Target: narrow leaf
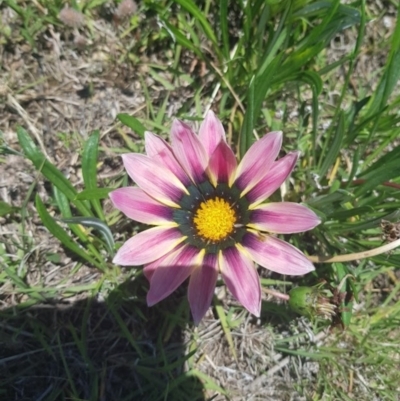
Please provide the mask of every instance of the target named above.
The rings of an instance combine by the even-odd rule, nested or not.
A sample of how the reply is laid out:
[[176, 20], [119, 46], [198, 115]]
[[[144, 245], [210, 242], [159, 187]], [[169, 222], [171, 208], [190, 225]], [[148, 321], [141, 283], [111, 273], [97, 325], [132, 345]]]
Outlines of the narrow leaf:
[[115, 189], [113, 188], [97, 188], [95, 189], [86, 189], [80, 192], [76, 195], [75, 199], [82, 200], [83, 200], [103, 199], [107, 198], [109, 193]]
[[91, 213], [88, 207], [82, 202], [75, 199], [76, 195], [76, 190], [62, 172], [56, 168], [53, 164], [49, 162], [46, 158], [38, 149], [26, 131], [21, 127], [17, 127], [17, 133], [19, 142], [27, 158], [31, 160], [37, 170], [38, 170], [54, 185], [72, 202], [83, 215], [90, 216]]
[[219, 45], [217, 41], [216, 37], [212, 28], [204, 14], [195, 4], [195, 2], [187, 0], [176, 0], [176, 3], [180, 4], [184, 8], [197, 20], [199, 21], [203, 28], [205, 34], [208, 38], [214, 45], [217, 53], [220, 53]]
[[82, 158], [82, 173], [85, 185], [87, 189], [93, 189], [97, 188], [97, 165], [98, 153], [99, 135], [99, 131], [95, 131], [87, 140], [84, 146]]
[[14, 207], [5, 202], [1, 201], [0, 202], [0, 217], [8, 214], [16, 210], [18, 209]]
[[146, 129], [140, 121], [136, 118], [125, 113], [121, 113], [117, 115], [117, 117], [122, 123], [123, 124], [130, 128], [141, 137], [144, 137], [144, 132], [145, 134]]
[[194, 52], [200, 59], [204, 59], [204, 56], [198, 47], [197, 47], [188, 39], [186, 37], [181, 31], [168, 22], [169, 21], [164, 20], [163, 23], [165, 28], [167, 32], [171, 35], [172, 39], [184, 47]]
[[365, 183], [359, 187], [354, 191], [354, 195], [357, 197], [375, 188], [379, 185], [386, 181], [396, 178], [400, 177], [400, 164], [397, 158], [392, 160], [388, 161], [377, 168], [371, 171], [367, 174], [362, 175]]
[[254, 84], [255, 80], [253, 76], [248, 89], [247, 98], [247, 108], [244, 119], [240, 135], [240, 141], [239, 145], [240, 157], [242, 158], [250, 147], [252, 143], [253, 132], [254, 124]]
[[58, 225], [54, 218], [49, 214], [39, 195], [36, 195], [35, 202], [36, 208], [42, 222], [49, 231], [53, 235], [67, 248], [90, 263], [98, 267], [101, 267], [85, 250], [76, 243], [62, 227]]
[[[99, 138], [100, 136], [99, 131], [95, 131], [87, 140], [84, 146], [82, 158], [82, 173], [85, 185], [86, 188], [92, 190], [97, 188], [97, 168], [98, 154]], [[93, 208], [101, 219], [104, 219], [103, 211], [99, 199], [95, 199], [91, 201]]]
[[[393, 33], [390, 51], [384, 73], [373, 96], [372, 97], [368, 109], [367, 116], [370, 116], [384, 108], [400, 77], [400, 18], [397, 18], [395, 32]], [[397, 9], [400, 10], [400, 2]]]
[[332, 165], [339, 154], [344, 135], [344, 119], [343, 112], [340, 113], [336, 129], [334, 135], [333, 141], [329, 148], [328, 152], [325, 157], [321, 167], [318, 173], [319, 173], [320, 177], [324, 177], [328, 170]]
[[237, 361], [237, 356], [236, 351], [234, 345], [232, 334], [229, 327], [224, 309], [221, 303], [217, 297], [214, 297], [214, 303], [217, 314], [221, 324], [223, 330], [230, 349], [235, 360]]
[[112, 233], [106, 223], [99, 219], [94, 217], [73, 217], [69, 218], [65, 218], [61, 219], [64, 223], [71, 224], [80, 224], [84, 226], [93, 228], [99, 231], [102, 235], [107, 245], [109, 252], [113, 254], [115, 245]]

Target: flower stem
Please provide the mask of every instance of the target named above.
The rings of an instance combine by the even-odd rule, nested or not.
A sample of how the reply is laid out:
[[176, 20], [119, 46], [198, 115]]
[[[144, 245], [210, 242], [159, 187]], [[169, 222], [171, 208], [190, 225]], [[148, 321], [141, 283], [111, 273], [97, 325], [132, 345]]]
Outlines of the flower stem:
[[286, 301], [288, 301], [290, 297], [289, 296], [289, 295], [282, 293], [279, 292], [268, 288], [264, 288], [263, 286], [262, 290], [267, 294], [279, 299]]
[[334, 256], [326, 256], [318, 255], [306, 256], [310, 261], [314, 263], [326, 263], [341, 262], [352, 261], [360, 259], [363, 259], [379, 255], [390, 251], [400, 246], [400, 239], [397, 240], [376, 248], [356, 253], [347, 254]]

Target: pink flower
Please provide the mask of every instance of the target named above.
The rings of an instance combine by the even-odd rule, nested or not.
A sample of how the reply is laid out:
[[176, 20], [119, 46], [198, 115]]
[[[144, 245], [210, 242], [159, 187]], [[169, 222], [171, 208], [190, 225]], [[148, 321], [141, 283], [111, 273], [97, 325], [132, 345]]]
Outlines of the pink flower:
[[110, 194], [113, 204], [128, 217], [139, 222], [155, 226], [130, 238], [119, 250], [113, 262], [120, 265], [144, 265], [144, 274], [151, 284], [146, 300], [150, 307], [169, 295], [189, 277], [188, 297], [193, 318], [196, 324], [200, 322], [211, 303], [219, 273], [235, 298], [254, 315], [259, 316], [261, 307], [261, 291], [259, 278], [254, 263], [281, 274], [302, 275], [314, 270], [313, 266], [299, 249], [272, 235], [294, 233], [310, 230], [321, 222], [316, 214], [304, 206], [291, 202], [263, 203], [267, 198], [280, 187], [292, 171], [300, 154], [295, 151], [276, 161], [282, 142], [282, 132], [271, 132], [252, 145], [239, 164], [227, 143], [223, 126], [213, 113], [209, 111], [197, 135], [183, 122], [174, 120], [171, 131], [171, 146], [157, 135], [147, 132], [145, 136], [146, 155], [133, 153], [123, 155], [124, 166], [137, 187], [128, 187], [117, 189]]

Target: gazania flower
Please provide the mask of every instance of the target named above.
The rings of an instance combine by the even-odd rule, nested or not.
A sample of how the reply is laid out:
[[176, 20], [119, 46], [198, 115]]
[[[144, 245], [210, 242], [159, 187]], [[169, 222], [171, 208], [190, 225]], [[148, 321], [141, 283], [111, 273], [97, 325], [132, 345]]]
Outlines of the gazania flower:
[[239, 164], [227, 143], [223, 126], [213, 113], [209, 112], [196, 135], [189, 126], [178, 120], [173, 121], [171, 132], [171, 145], [158, 136], [148, 132], [145, 136], [146, 155], [136, 153], [123, 155], [124, 166], [137, 187], [128, 187], [117, 189], [110, 194], [113, 204], [128, 217], [139, 222], [154, 226], [130, 238], [119, 250], [114, 259], [114, 263], [125, 266], [144, 265], [144, 273], [151, 285], [146, 299], [149, 306], [154, 305], [169, 295], [189, 277], [188, 297], [193, 318], [197, 325], [210, 306], [219, 273], [235, 298], [254, 315], [259, 316], [261, 307], [261, 291], [259, 277], [254, 263], [278, 273], [292, 275], [302, 275], [313, 270], [313, 266], [299, 250], [281, 239], [275, 238], [274, 234], [296, 233], [312, 229], [321, 222], [315, 213], [304, 206], [291, 202], [265, 203], [266, 199], [279, 188], [292, 171], [298, 158], [298, 152], [290, 153], [276, 161], [282, 142], [282, 132], [271, 132], [253, 144]]

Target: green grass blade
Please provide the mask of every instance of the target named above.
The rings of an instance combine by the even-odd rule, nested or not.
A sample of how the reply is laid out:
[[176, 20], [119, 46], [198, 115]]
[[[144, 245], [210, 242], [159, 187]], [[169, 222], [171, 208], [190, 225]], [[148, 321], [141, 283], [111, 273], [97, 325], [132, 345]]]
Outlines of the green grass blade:
[[365, 183], [357, 188], [354, 192], [354, 196], [358, 197], [375, 188], [379, 185], [386, 181], [396, 178], [400, 177], [400, 164], [398, 159], [394, 159], [386, 158], [386, 162], [374, 169], [370, 170], [367, 174], [363, 174], [362, 178], [365, 180]]
[[65, 355], [62, 341], [60, 337], [60, 333], [58, 331], [56, 336], [57, 342], [57, 344], [59, 349], [59, 353], [64, 369], [65, 372], [67, 376], [68, 382], [70, 386], [72, 393], [70, 396], [73, 399], [80, 399], [79, 394], [76, 388], [74, 379], [73, 378], [72, 374]]
[[[88, 233], [79, 226], [73, 225], [75, 226], [70, 227], [72, 232], [78, 237], [82, 244], [86, 244], [88, 249], [92, 254], [96, 256], [99, 261], [102, 261], [103, 259], [101, 255], [97, 249], [92, 243]], [[72, 218], [71, 208], [68, 200], [64, 194], [59, 191], [57, 187], [53, 187], [54, 197], [60, 210], [61, 214], [65, 218]], [[85, 217], [88, 219], [91, 217]]]
[[248, 89], [247, 98], [247, 107], [244, 119], [241, 130], [239, 142], [239, 148], [240, 158], [242, 158], [250, 147], [253, 141], [254, 117], [254, 97], [255, 97], [254, 93], [255, 89], [254, 90], [255, 77], [251, 81]]
[[276, 55], [277, 53], [282, 47], [284, 43], [287, 39], [287, 34], [288, 32], [286, 28], [283, 28], [279, 35], [276, 35], [273, 40], [270, 47], [266, 53], [265, 56], [257, 73], [259, 75], [263, 75], [263, 74], [270, 64]]
[[223, 395], [228, 395], [228, 392], [217, 384], [213, 379], [204, 373], [196, 369], [193, 369], [189, 371], [188, 370], [187, 375], [188, 375], [196, 377], [201, 380], [204, 384], [204, 387], [209, 390], [217, 392]]
[[217, 54], [221, 56], [221, 52], [219, 46], [220, 46], [218, 42], [215, 34], [211, 26], [208, 22], [206, 16], [202, 12], [195, 4], [193, 1], [187, 0], [174, 0], [189, 12], [201, 25], [203, 29], [204, 33], [213, 44], [215, 50]]
[[107, 301], [107, 306], [117, 322], [120, 328], [122, 333], [136, 351], [141, 359], [142, 357], [143, 359], [143, 354], [142, 350], [132, 335], [132, 334], [126, 325], [119, 313], [113, 302], [114, 301]]
[[217, 314], [220, 321], [221, 326], [223, 330], [230, 349], [235, 360], [237, 361], [237, 356], [231, 332], [227, 321], [227, 317], [225, 313], [224, 309], [221, 303], [218, 298], [214, 297], [214, 303]]
[[394, 149], [389, 152], [385, 154], [368, 168], [358, 176], [363, 179], [366, 176], [371, 175], [376, 171], [380, 169], [385, 169], [388, 164], [392, 162], [399, 161], [400, 161], [400, 147], [395, 147]]
[[93, 189], [97, 188], [97, 165], [98, 153], [99, 135], [99, 131], [95, 131], [87, 140], [84, 146], [82, 158], [82, 173], [85, 185], [89, 189]]
[[4, 216], [11, 213], [16, 210], [18, 209], [14, 207], [5, 202], [1, 201], [0, 202], [0, 217]]
[[[82, 173], [84, 182], [87, 189], [97, 189], [97, 172], [98, 150], [100, 134], [99, 131], [95, 131], [87, 140], [84, 145], [83, 153], [82, 158]], [[91, 202], [95, 211], [100, 219], [104, 220], [104, 214], [99, 200], [94, 198]]]
[[[222, 48], [222, 52], [225, 59], [225, 60], [229, 60], [230, 56], [229, 40], [228, 21], [228, 1], [226, 0], [220, 0], [220, 28], [221, 32]], [[229, 81], [229, 76], [228, 79]]]
[[[82, 244], [86, 244], [86, 246], [90, 253], [96, 257], [100, 262], [103, 262], [103, 258], [96, 246], [90, 241], [92, 241], [88, 232], [78, 225], [72, 225], [70, 228], [73, 233], [78, 237]], [[54, 186], [54, 196], [63, 217], [67, 219], [70, 218], [74, 219], [71, 212], [70, 205], [67, 198]], [[91, 217], [76, 217], [79, 219], [91, 219]], [[113, 253], [113, 250], [110, 252]]]
[[93, 217], [73, 217], [69, 218], [65, 218], [60, 220], [68, 224], [80, 224], [84, 226], [93, 228], [99, 231], [102, 235], [104, 239], [109, 250], [110, 254], [113, 254], [115, 245], [112, 233], [108, 226], [101, 220], [97, 218]]
[[[16, 270], [14, 270], [10, 267], [6, 266], [2, 267], [2, 268], [7, 275], [13, 285], [20, 292], [29, 291], [31, 290], [28, 284], [18, 275]], [[47, 300], [46, 299], [43, 295], [36, 291], [32, 291], [31, 296], [33, 298], [38, 301], [44, 302]]]
[[166, 115], [167, 111], [167, 108], [169, 104], [169, 93], [167, 93], [160, 107], [156, 117], [156, 123], [160, 125], [162, 125], [165, 120]]
[[334, 135], [333, 140], [329, 147], [329, 149], [325, 157], [321, 152], [321, 161], [323, 160], [322, 164], [318, 172], [321, 178], [324, 177], [328, 170], [332, 165], [339, 154], [343, 140], [345, 129], [344, 124], [344, 120], [343, 111], [339, 115], [338, 123]]
[[120, 120], [122, 124], [130, 128], [141, 137], [144, 137], [144, 132], [145, 134], [146, 129], [140, 121], [136, 118], [132, 116], [125, 113], [121, 113], [117, 115], [118, 120]]
[[87, 206], [82, 202], [75, 199], [77, 192], [70, 182], [65, 177], [62, 172], [49, 162], [43, 154], [37, 148], [27, 132], [21, 127], [17, 127], [17, 133], [19, 142], [27, 158], [31, 160], [37, 170], [38, 170], [72, 202], [83, 215], [89, 216], [92, 214]]
[[82, 200], [86, 200], [103, 199], [107, 198], [110, 192], [114, 190], [116, 188], [98, 188], [94, 189], [86, 189], [80, 192], [76, 195], [75, 199]]
[[258, 116], [260, 112], [262, 105], [269, 90], [272, 84], [276, 83], [277, 75], [278, 70], [281, 68], [281, 64], [283, 56], [283, 51], [274, 58], [266, 69], [260, 74], [257, 72], [256, 78], [254, 84], [254, 116]]
[[163, 23], [165, 26], [165, 28], [169, 34], [170, 34], [174, 41], [175, 41], [184, 47], [194, 52], [200, 59], [204, 59], [204, 56], [198, 47], [197, 47], [188, 39], [186, 37], [182, 32], [167, 21], [163, 19]]
[[58, 239], [65, 247], [95, 266], [103, 269], [103, 267], [95, 260], [81, 247], [76, 243], [62, 227], [58, 225], [54, 218], [49, 214], [45, 206], [38, 195], [36, 195], [35, 202], [36, 209], [42, 222], [52, 235]]
[[[384, 73], [373, 96], [372, 97], [368, 109], [367, 116], [370, 116], [375, 113], [384, 108], [400, 77], [400, 19], [398, 16], [397, 18], [395, 30], [392, 36], [391, 47]], [[400, 12], [400, 2], [398, 5], [398, 12]]]

